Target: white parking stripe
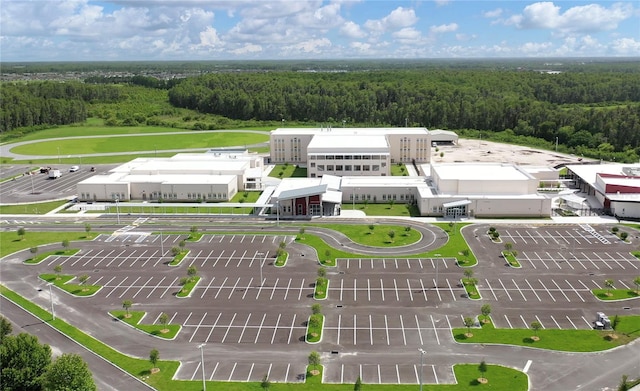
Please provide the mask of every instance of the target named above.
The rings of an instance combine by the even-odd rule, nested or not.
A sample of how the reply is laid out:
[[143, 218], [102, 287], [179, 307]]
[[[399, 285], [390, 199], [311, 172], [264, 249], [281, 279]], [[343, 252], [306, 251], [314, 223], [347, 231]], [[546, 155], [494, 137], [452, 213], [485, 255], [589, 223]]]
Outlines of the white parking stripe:
[[237, 287], [240, 280], [240, 277], [238, 277], [236, 282], [232, 288], [231, 287], [230, 292], [228, 296], [228, 298], [229, 300]]
[[439, 381], [437, 375], [436, 370], [434, 365], [431, 365], [432, 371], [434, 375], [436, 385], [437, 384], [439, 384]]
[[421, 327], [420, 329], [419, 321], [417, 315], [414, 315], [416, 324], [416, 328], [418, 332], [420, 343], [421, 347], [424, 344], [423, 339], [421, 332]]
[[385, 301], [385, 295], [384, 291], [383, 282], [381, 278], [380, 281], [381, 291], [382, 301]]
[[432, 325], [436, 339], [438, 345], [440, 345], [440, 342], [439, 337], [437, 331], [437, 330], [434, 319], [432, 315], [430, 315], [430, 320], [431, 318]]
[[291, 325], [290, 330], [288, 341], [287, 343], [290, 344], [291, 339], [293, 332], [295, 324], [296, 314], [294, 314]]
[[166, 276], [163, 276], [161, 280], [153, 287], [149, 293], [146, 298], [149, 298], [158, 287], [161, 286], [162, 282], [166, 279]]
[[410, 297], [410, 301], [413, 301], [413, 295], [412, 293], [410, 284], [409, 279], [406, 279], [407, 285], [408, 286], [408, 290]]
[[501, 280], [502, 279], [498, 279], [498, 280], [501, 285], [503, 289], [507, 295], [510, 301], [514, 301], [513, 300], [511, 296], [505, 286]]
[[218, 291], [214, 297], [214, 299], [218, 299], [217, 298], [224, 286], [224, 285], [228, 279], [228, 277], [225, 277], [224, 281], [222, 283], [219, 287]]
[[551, 318], [555, 324], [558, 329], [562, 329], [562, 328], [558, 323], [555, 318], [551, 315], [550, 316]]
[[554, 297], [542, 282], [539, 278], [538, 280], [539, 282], [544, 289], [549, 295], [554, 302], [556, 302], [556, 299]]
[[495, 300], [497, 301], [498, 299], [495, 293], [488, 280], [486, 278], [485, 281], [490, 290], [490, 291], [492, 294]]
[[558, 289], [563, 295], [568, 302], [570, 302], [570, 300], [566, 294], [565, 294], [563, 289], [559, 287], [559, 285], [555, 282], [556, 281], [552, 279], [551, 281], [555, 284]]
[[581, 318], [585, 321], [584, 322], [590, 327], [588, 328], [592, 328], [593, 325], [588, 321], [587, 322], [586, 317], [585, 319], [583, 315]]
[[525, 279], [525, 281], [528, 285], [531, 290], [539, 301], [542, 301], [540, 297], [537, 294], [535, 290], [531, 285], [527, 279]]
[[547, 329], [546, 328], [543, 323], [539, 318], [537, 315], [535, 317], [536, 319], [543, 329]]
[[574, 266], [561, 254], [563, 253], [558, 253], [558, 257], [560, 257], [564, 263], [568, 265], [571, 269], [575, 270]]
[[583, 302], [585, 302], [584, 298], [580, 295], [576, 289], [570, 284], [568, 280], [565, 279], [565, 281], [570, 287], [574, 292], [580, 299]]
[[221, 317], [222, 313], [219, 313], [219, 314], [214, 323], [209, 333], [204, 341], [204, 342], [208, 342], [210, 339], [212, 334], [216, 327], [218, 322]]
[[452, 296], [455, 302], [456, 300], [457, 302], [457, 299], [455, 295], [451, 285], [450, 284], [448, 279], [446, 279], [446, 281]]
[[248, 382], [250, 381], [251, 375], [253, 371], [255, 364], [256, 363], [252, 363], [246, 380]]
[[425, 301], [426, 302], [428, 301], [427, 297], [426, 290], [423, 284], [422, 279], [420, 279], [420, 283], [422, 291]]
[[249, 321], [251, 317], [251, 313], [249, 313], [243, 328], [242, 329], [242, 330], [237, 343], [241, 343], [242, 338], [248, 325]]
[[569, 317], [570, 316], [566, 316], [566, 318], [571, 324], [574, 328], [575, 329], [577, 329], [577, 327], [572, 321]]
[[219, 362], [216, 362], [216, 364], [211, 374], [209, 379], [210, 381], [214, 379], [213, 378], [218, 368], [219, 364]]
[[401, 314], [399, 315], [402, 332], [404, 345], [406, 346], [407, 345], [405, 329], [403, 321], [403, 318]]
[[237, 315], [235, 312], [227, 327], [227, 329], [221, 341], [221, 343], [224, 343], [229, 332]]
[[399, 301], [399, 295], [397, 286], [395, 277], [393, 280], [395, 291], [396, 296], [396, 300]]
[[214, 277], [212, 277], [209, 283], [205, 289], [203, 289], [203, 293], [201, 294], [201, 298], [205, 298], [204, 297], [208, 290], [211, 286], [213, 283], [215, 279], [215, 275]]
[[356, 340], [357, 340], [356, 336], [357, 324], [356, 318], [356, 314], [354, 314], [353, 317], [353, 342], [354, 346], [358, 344], [357, 343]]
[[[298, 301], [302, 300], [301, 299], [302, 291], [303, 293], [305, 279], [303, 278], [300, 286], [298, 298]], [[327, 290], [327, 294], [328, 296], [328, 292]]]
[[514, 281], [516, 280], [512, 279], [513, 284], [515, 285], [518, 291], [521, 295], [525, 302], [526, 300], [527, 302], [527, 300], [523, 293], [519, 287], [519, 285]]
[[370, 281], [371, 280], [367, 279], [367, 291], [368, 301], [371, 301], [371, 296]]
[[281, 314], [278, 314], [278, 316], [274, 330], [272, 335], [271, 344], [275, 343], [274, 342], [274, 341], [281, 317]]
[[370, 313], [369, 318], [369, 325], [370, 341], [370, 345], [373, 345], [373, 332], [372, 321], [372, 317]]
[[[286, 301], [291, 285], [292, 280], [290, 277], [288, 285], [285, 291], [285, 295], [284, 296], [283, 301]], [[328, 295], [328, 292], [327, 293]]]
[[196, 327], [189, 340], [189, 342], [192, 342], [193, 338], [194, 338], [199, 328], [206, 317], [207, 314], [206, 311], [200, 321]]
[[505, 314], [504, 317], [507, 322], [509, 326], [509, 328], [513, 329], [513, 326], [512, 326], [510, 321], [509, 320]]
[[228, 379], [226, 380], [229, 382], [231, 382], [233, 375], [238, 363], [236, 362], [234, 362], [234, 364], [232, 368]]
[[520, 319], [521, 319], [523, 323], [525, 328], [529, 328], [529, 327], [523, 317], [523, 315], [520, 315]]
[[[341, 324], [341, 314], [338, 315], [337, 332], [337, 340], [336, 342], [339, 346], [340, 342]], [[387, 335], [387, 339], [388, 341], [388, 337]], [[386, 315], [385, 316], [386, 318]]]

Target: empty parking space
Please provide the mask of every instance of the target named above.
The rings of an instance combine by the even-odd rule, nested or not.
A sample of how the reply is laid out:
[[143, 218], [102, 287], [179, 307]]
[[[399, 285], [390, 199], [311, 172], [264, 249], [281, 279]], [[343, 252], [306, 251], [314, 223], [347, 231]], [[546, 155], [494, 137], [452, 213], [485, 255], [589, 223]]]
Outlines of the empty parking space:
[[[244, 382], [260, 382], [266, 374], [270, 380], [275, 383], [299, 383], [305, 381], [306, 365], [299, 363], [269, 363], [245, 361], [241, 362], [229, 360], [222, 361], [218, 361], [214, 359], [209, 359], [205, 356], [204, 378], [210, 381], [216, 381], [227, 382], [231, 381]], [[180, 379], [193, 380], [202, 380], [203, 372], [200, 361], [192, 361], [190, 362], [183, 362], [178, 372], [176, 377]]]

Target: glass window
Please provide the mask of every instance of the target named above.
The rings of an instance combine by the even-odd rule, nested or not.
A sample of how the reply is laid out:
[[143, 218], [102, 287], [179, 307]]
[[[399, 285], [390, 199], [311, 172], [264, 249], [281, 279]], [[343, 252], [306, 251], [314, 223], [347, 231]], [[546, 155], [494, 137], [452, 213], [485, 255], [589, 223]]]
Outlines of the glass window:
[[336, 165], [336, 171], [343, 171], [343, 166], [341, 165]]
[[380, 170], [380, 166], [378, 165], [373, 165], [372, 168], [373, 171], [378, 171]]
[[361, 171], [361, 166], [359, 165], [354, 165], [354, 171]]
[[315, 168], [315, 162], [311, 162], [310, 165], [311, 168]]
[[318, 165], [317, 167], [318, 171], [324, 171], [324, 167], [326, 166], [323, 165]]
[[333, 171], [334, 166], [332, 165], [327, 165], [326, 168], [327, 166], [327, 171]]
[[368, 165], [363, 165], [363, 171], [370, 171], [370, 166]]

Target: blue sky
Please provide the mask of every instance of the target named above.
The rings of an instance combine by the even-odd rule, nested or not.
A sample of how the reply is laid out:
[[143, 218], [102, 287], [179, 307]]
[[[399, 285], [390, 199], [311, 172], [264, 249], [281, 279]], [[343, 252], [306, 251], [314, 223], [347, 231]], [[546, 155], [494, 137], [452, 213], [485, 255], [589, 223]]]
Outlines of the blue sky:
[[3, 0], [0, 9], [0, 60], [5, 61], [76, 61], [302, 59], [433, 58], [588, 57], [619, 57], [640, 56], [640, 1], [468, 1], [446, 0], [425, 1], [339, 0], [124, 0], [97, 1], [89, 0]]

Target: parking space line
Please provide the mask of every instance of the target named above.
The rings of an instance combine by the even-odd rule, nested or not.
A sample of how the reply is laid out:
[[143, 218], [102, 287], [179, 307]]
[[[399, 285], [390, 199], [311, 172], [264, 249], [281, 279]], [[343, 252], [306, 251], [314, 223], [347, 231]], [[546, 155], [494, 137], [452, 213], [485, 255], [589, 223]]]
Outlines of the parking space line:
[[267, 371], [267, 379], [269, 379], [271, 375], [271, 372], [273, 363], [270, 363]]
[[160, 252], [156, 249], [147, 259], [148, 260], [144, 261], [142, 265], [140, 265], [141, 268], [145, 268], [146, 264], [152, 260], [152, 259], [156, 257], [156, 253], [157, 254]]
[[529, 328], [529, 327], [524, 319], [523, 315], [520, 315], [520, 319], [521, 319], [523, 323], [525, 328]]
[[513, 327], [511, 323], [506, 315], [504, 315], [504, 317], [508, 324], [510, 329], [513, 329]]
[[501, 280], [502, 279], [498, 279], [498, 280], [501, 285], [503, 289], [507, 295], [510, 301], [514, 301], [513, 300], [511, 296], [505, 286]]
[[105, 276], [100, 276], [97, 280], [93, 282], [93, 285], [99, 285], [99, 283], [104, 277]]
[[607, 252], [603, 253], [606, 255], [617, 264], [621, 269], [625, 270], [625, 267], [621, 265], [619, 261], [612, 256]]
[[567, 295], [565, 294], [563, 289], [561, 289], [557, 283], [552, 279], [551, 281], [555, 284], [558, 289], [563, 295], [568, 302], [571, 302]]
[[630, 265], [634, 268], [638, 270], [638, 266], [634, 264], [633, 260], [634, 261], [638, 259], [636, 258], [628, 259], [627, 257], [619, 252], [616, 253], [616, 254]]
[[370, 285], [370, 281], [371, 280], [367, 279], [367, 290], [368, 300], [370, 303], [371, 299], [371, 294]]
[[447, 280], [447, 284], [452, 295], [454, 301], [458, 301], [457, 300], [456, 298], [453, 290], [447, 277], [446, 282]]
[[437, 333], [437, 330], [434, 319], [432, 315], [430, 315], [430, 320], [431, 318], [432, 325], [436, 339], [438, 345], [440, 345], [440, 342], [439, 337]]
[[535, 264], [528, 255], [527, 253], [523, 251], [522, 254], [525, 258], [531, 265], [534, 269], [538, 269], [537, 268]]
[[382, 301], [385, 301], [385, 295], [384, 291], [383, 282], [381, 278], [380, 281], [381, 291]]
[[431, 365], [432, 371], [434, 375], [436, 385], [437, 384], [439, 384], [439, 382], [436, 371], [435, 366], [436, 365]]
[[412, 289], [410, 285], [409, 279], [406, 279], [408, 288], [408, 290], [410, 297], [410, 301], [411, 301], [415, 300], [413, 298], [412, 290], [410, 289]]
[[384, 258], [383, 257], [382, 262], [383, 269], [386, 269], [386, 259]]
[[580, 280], [577, 281], [588, 291], [590, 291], [590, 289]]
[[548, 245], [549, 243], [546, 239], [539, 231], [535, 231], [538, 235], [540, 239], [542, 239], [545, 243], [546, 244]]
[[[289, 362], [287, 365], [287, 368], [285, 376], [285, 382], [288, 382], [288, 380], [290, 369], [291, 364]], [[307, 381], [306, 380], [306, 374], [304, 375], [305, 379], [303, 379], [303, 382]]]
[[517, 229], [516, 232], [516, 233], [520, 239], [523, 239], [521, 240], [525, 243], [523, 244], [528, 244], [526, 240], [524, 238]]
[[221, 250], [223, 251], [220, 253], [212, 266], [212, 268], [215, 268], [216, 265], [224, 254], [225, 250]]
[[234, 362], [234, 364], [231, 370], [229, 377], [227, 381], [230, 382], [231, 382], [231, 378], [232, 380], [233, 375], [238, 363], [236, 362]]
[[107, 298], [117, 289], [130, 277], [126, 276], [123, 280], [110, 291], [105, 297]]
[[241, 343], [241, 340], [243, 336], [248, 325], [249, 321], [251, 317], [251, 313], [249, 313], [245, 323], [240, 334], [239, 338], [237, 343]]
[[290, 330], [289, 336], [287, 344], [291, 344], [290, 343], [294, 328], [296, 316], [296, 314], [294, 314], [291, 325]]
[[531, 285], [527, 279], [525, 279], [525, 281], [528, 285], [531, 290], [539, 301], [542, 301], [540, 297], [537, 294], [535, 290]]
[[582, 318], [589, 328], [593, 328], [593, 325], [582, 316], [581, 318]]
[[212, 277], [209, 283], [205, 289], [204, 288], [202, 295], [201, 293], [201, 298], [204, 298], [205, 295], [213, 283], [215, 279], [215, 275], [214, 277]]
[[598, 253], [594, 252], [592, 253], [606, 266], [611, 270], [613, 269], [612, 266], [601, 257], [600, 256]]
[[170, 289], [174, 288], [175, 285], [174, 284], [178, 281], [178, 277], [175, 277], [173, 281], [168, 285], [160, 297], [161, 298], [163, 298]]
[[123, 264], [136, 253], [134, 252], [130, 254], [125, 257], [120, 263], [117, 267], [119, 268], [122, 267], [122, 263]]
[[225, 277], [224, 281], [222, 283], [219, 287], [218, 291], [214, 297], [214, 299], [218, 299], [217, 298], [224, 286], [224, 285], [228, 279], [228, 277]]
[[193, 265], [200, 256], [201, 255], [203, 250], [199, 250], [197, 254], [195, 256], [191, 257], [191, 259], [188, 265], [189, 267]]
[[274, 342], [275, 337], [278, 329], [279, 324], [282, 314], [278, 314], [278, 316], [276, 324], [274, 328], [273, 334], [272, 335], [271, 344], [275, 343]]
[[205, 264], [206, 264], [213, 253], [213, 251], [209, 251], [209, 253], [205, 256], [203, 261], [202, 262], [200, 266], [202, 268], [204, 268]]
[[280, 278], [277, 278], [274, 284], [271, 295], [270, 294], [270, 299], [268, 300], [272, 300], [274, 294], [276, 290], [279, 279]]
[[596, 265], [592, 259], [586, 256], [586, 253], [585, 255], [583, 251], [582, 253], [581, 253], [584, 258], [588, 261], [591, 262], [591, 263], [594, 267], [595, 268], [598, 270], [600, 270], [600, 268]]
[[401, 314], [399, 315], [401, 326], [402, 332], [404, 345], [406, 346], [407, 344], [406, 340], [406, 336], [404, 324], [402, 315]]
[[337, 332], [337, 339], [336, 344], [340, 344], [341, 326], [341, 314], [338, 315]]
[[485, 281], [490, 290], [490, 291], [492, 294], [495, 300], [497, 301], [498, 299], [492, 287], [487, 279], [485, 279]]
[[446, 319], [448, 325], [449, 331], [452, 330], [452, 327], [450, 322], [448, 318], [448, 315], [445, 315], [445, 319]]
[[420, 376], [418, 370], [418, 366], [415, 364], [413, 364], [415, 374], [416, 378], [416, 383], [417, 385], [420, 381]]
[[202, 323], [206, 317], [207, 314], [206, 311], [200, 321], [196, 327], [189, 340], [189, 342], [193, 342], [192, 341], [196, 334]]
[[548, 253], [550, 252], [545, 252], [548, 257], [554, 262], [559, 269], [562, 269], [561, 265], [556, 261], [555, 257], [551, 256], [552, 255]]
[[556, 320], [551, 314], [550, 317], [556, 325], [556, 326], [558, 329], [562, 329], [562, 328]]
[[515, 285], [518, 291], [521, 295], [524, 301], [528, 301], [527, 300], [525, 296], [519, 287], [519, 286], [515, 281], [513, 278], [512, 281], [514, 285], [514, 287]]
[[539, 278], [538, 280], [539, 282], [544, 289], [549, 295], [551, 299], [555, 302], [556, 302], [556, 300], [555, 298], [550, 292], [547, 288], [542, 282]]
[[535, 317], [538, 323], [541, 325], [542, 329], [546, 329], [545, 325], [543, 323], [536, 314]]
[[[132, 297], [132, 299], [135, 299], [138, 294], [145, 288], [146, 288], [147, 284], [154, 278], [152, 277], [150, 277], [138, 290]], [[97, 286], [97, 283], [96, 284]]]
[[421, 289], [426, 303], [428, 300], [425, 287], [424, 287], [422, 279], [418, 280], [420, 281]]
[[354, 277], [353, 284], [353, 290], [354, 302], [357, 301], [357, 281]]
[[227, 327], [227, 329], [221, 341], [221, 343], [224, 343], [229, 332], [237, 315], [235, 312]]
[[358, 269], [362, 269], [362, 259], [360, 258], [358, 258]]
[[396, 370], [397, 384], [401, 384], [399, 369], [399, 367], [397, 363], [395, 366]]
[[396, 269], [400, 268], [398, 266], [397, 258], [394, 258], [395, 266]]
[[219, 320], [221, 317], [222, 313], [220, 312], [213, 325], [208, 335], [207, 336], [206, 340], [204, 341], [205, 343], [209, 341], [213, 332], [215, 329]]
[[547, 270], [551, 269], [550, 268], [545, 260], [536, 252], [534, 252], [534, 253], [538, 259]]
[[630, 289], [630, 288], [623, 280], [619, 280], [615, 283], [617, 284], [621, 284], [624, 288], [625, 289]]
[[372, 258], [370, 258], [370, 267], [373, 271], [374, 267], [374, 259]]
[[[301, 296], [304, 288], [304, 284], [305, 280], [303, 277], [299, 291], [298, 300], [299, 301], [301, 300]], [[327, 297], [329, 293], [327, 288]]]
[[190, 379], [192, 381], [193, 381], [198, 372], [200, 368], [201, 364], [202, 363], [198, 362], [196, 367]]
[[247, 251], [246, 249], [243, 254], [240, 257], [236, 266], [236, 268], [239, 268], [246, 255]]
[[565, 281], [574, 292], [580, 299], [583, 302], [585, 302], [584, 298], [580, 295], [576, 289], [571, 285], [567, 279], [565, 279]]
[[228, 296], [228, 298], [229, 300], [237, 287], [238, 284], [240, 280], [240, 277], [238, 277], [236, 282], [232, 288], [231, 287], [230, 292]]
[[163, 276], [161, 280], [153, 287], [149, 293], [146, 298], [149, 298], [158, 287], [161, 286], [162, 282], [166, 279], [166, 276]]
[[417, 315], [418, 314], [414, 314], [414, 316], [416, 324], [416, 328], [418, 332], [420, 343], [421, 347], [424, 344], [423, 339], [421, 332], [421, 327], [420, 329], [419, 321]]
[[400, 301], [399, 298], [399, 294], [397, 285], [396, 280], [395, 278], [393, 279], [395, 292], [396, 296], [396, 300], [399, 301]]
[[225, 268], [225, 270], [228, 266], [230, 262], [233, 258], [234, 256], [237, 251], [238, 250], [234, 250], [228, 258], [227, 261], [224, 266]]
[[439, 288], [438, 289], [437, 283], [435, 279], [433, 279], [433, 282], [435, 289], [436, 292], [440, 301], [442, 301], [442, 299]]
[[357, 345], [357, 340], [356, 333], [357, 327], [356, 314], [354, 314], [353, 328], [353, 341], [354, 346]]
[[370, 341], [370, 345], [373, 345], [373, 332], [372, 321], [372, 317], [373, 316], [369, 315], [369, 323]]
[[292, 280], [290, 277], [288, 285], [285, 291], [285, 295], [284, 296], [283, 301], [286, 301], [291, 285]]
[[219, 364], [219, 362], [216, 362], [216, 364], [211, 374], [209, 379], [210, 381], [214, 379], [213, 378], [218, 368]]
[[[249, 373], [246, 380], [248, 382], [250, 381], [251, 375], [253, 371], [255, 364], [256, 363], [252, 363], [250, 368]], [[253, 240], [252, 241], [253, 243]]]
[[574, 266], [561, 254], [563, 253], [558, 253], [558, 255], [564, 263], [568, 265], [573, 270], [575, 270]]
[[594, 280], [591, 280], [595, 286], [596, 288], [594, 289], [598, 289], [601, 288], [599, 284]]
[[[95, 255], [90, 257], [82, 266], [85, 267], [96, 257], [104, 251], [102, 250], [101, 250]], [[104, 259], [110, 256], [115, 250], [111, 250], [109, 253], [104, 256], [103, 256], [99, 259]], [[83, 256], [79, 257], [82, 258], [82, 257]], [[87, 253], [86, 255], [88, 255]]]

